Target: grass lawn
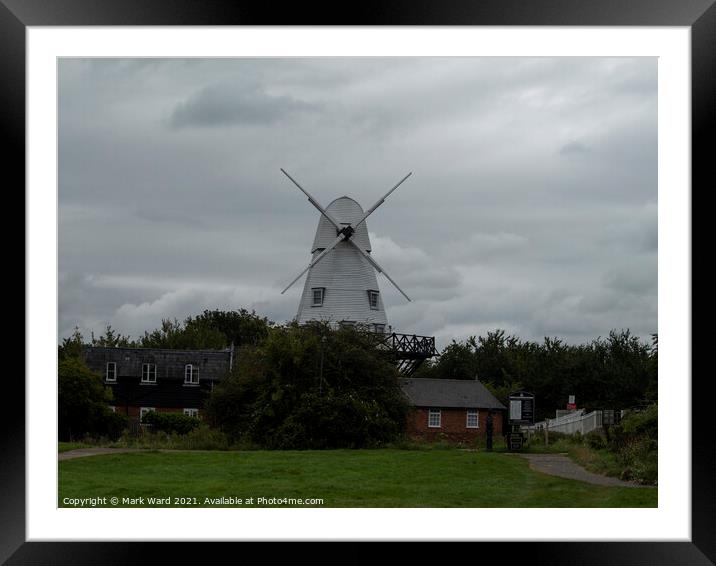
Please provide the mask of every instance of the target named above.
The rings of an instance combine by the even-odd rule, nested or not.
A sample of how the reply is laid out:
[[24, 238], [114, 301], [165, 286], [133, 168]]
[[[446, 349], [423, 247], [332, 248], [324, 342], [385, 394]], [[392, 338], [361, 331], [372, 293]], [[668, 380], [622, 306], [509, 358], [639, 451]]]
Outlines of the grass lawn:
[[[170, 503], [157, 506], [174, 506], [174, 497], [196, 498], [196, 507], [213, 507], [205, 498], [233, 497], [238, 498], [320, 498], [324, 502], [317, 507], [657, 507], [657, 488], [604, 487], [550, 476], [529, 470], [527, 461], [515, 455], [456, 450], [414, 450], [380, 449], [371, 450], [283, 451], [147, 452], [88, 457], [59, 462], [59, 507], [65, 507], [64, 498], [118, 497], [122, 507], [122, 498], [171, 497]], [[109, 502], [99, 506], [112, 507]]]

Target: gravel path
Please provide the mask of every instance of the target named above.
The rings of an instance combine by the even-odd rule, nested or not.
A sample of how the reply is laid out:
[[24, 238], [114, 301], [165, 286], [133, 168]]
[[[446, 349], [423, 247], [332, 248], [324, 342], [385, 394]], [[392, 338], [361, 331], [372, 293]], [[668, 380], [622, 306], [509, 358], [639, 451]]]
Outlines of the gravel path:
[[72, 450], [64, 452], [58, 454], [58, 461], [73, 459], [83, 457], [98, 455], [125, 453], [132, 452], [149, 451], [149, 449], [127, 448], [107, 448], [97, 447], [95, 448], [85, 448]]
[[624, 481], [617, 478], [604, 476], [590, 472], [580, 466], [571, 460], [568, 456], [560, 454], [517, 454], [528, 460], [530, 468], [543, 473], [568, 479], [572, 479], [598, 485], [609, 486], [634, 487], [645, 487], [633, 482]]

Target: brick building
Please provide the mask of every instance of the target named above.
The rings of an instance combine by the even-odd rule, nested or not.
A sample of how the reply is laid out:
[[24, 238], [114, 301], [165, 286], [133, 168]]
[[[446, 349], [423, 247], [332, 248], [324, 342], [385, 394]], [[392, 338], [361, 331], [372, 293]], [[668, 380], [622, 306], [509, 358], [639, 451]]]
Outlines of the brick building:
[[127, 416], [137, 422], [143, 414], [152, 410], [159, 412], [175, 412], [201, 417], [205, 399], [215, 383], [229, 375], [233, 360], [233, 350], [180, 350], [170, 349], [85, 347], [84, 357], [88, 367], [102, 375], [105, 385], [111, 388], [114, 397], [112, 409]]
[[486, 435], [487, 416], [491, 411], [493, 418], [493, 433], [495, 437], [502, 434], [503, 422], [506, 407], [502, 404], [477, 380], [425, 379], [420, 378], [402, 378], [401, 387], [414, 408], [408, 418], [406, 433], [411, 439], [428, 441], [443, 440], [454, 442], [469, 442]]

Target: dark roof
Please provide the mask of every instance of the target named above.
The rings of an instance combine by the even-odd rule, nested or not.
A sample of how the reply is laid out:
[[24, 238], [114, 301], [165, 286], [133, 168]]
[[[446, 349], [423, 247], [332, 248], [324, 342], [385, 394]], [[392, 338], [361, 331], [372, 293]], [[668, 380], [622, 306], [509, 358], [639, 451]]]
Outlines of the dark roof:
[[89, 368], [104, 374], [107, 362], [115, 362], [118, 376], [131, 376], [140, 377], [142, 373], [142, 364], [147, 363], [157, 364], [157, 378], [183, 380], [185, 365], [192, 364], [199, 369], [200, 379], [218, 380], [228, 374], [232, 353], [230, 349], [222, 350], [188, 350], [149, 348], [131, 348], [85, 347], [83, 351], [86, 362]]
[[413, 405], [421, 407], [466, 408], [507, 409], [485, 387], [481, 382], [475, 380], [434, 379], [413, 378], [401, 378], [401, 387]]

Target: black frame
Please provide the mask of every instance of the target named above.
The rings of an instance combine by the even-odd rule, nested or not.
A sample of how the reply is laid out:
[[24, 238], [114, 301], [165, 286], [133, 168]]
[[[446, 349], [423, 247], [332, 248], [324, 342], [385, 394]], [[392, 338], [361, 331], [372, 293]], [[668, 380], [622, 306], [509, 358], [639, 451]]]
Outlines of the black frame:
[[[279, 9], [269, 3], [209, 0], [0, 0], [0, 60], [2, 64], [0, 95], [2, 131], [10, 143], [4, 154], [6, 175], [10, 171], [16, 183], [6, 183], [6, 188], [25, 186], [25, 26], [168, 25], [370, 25], [686, 26], [692, 29], [692, 183], [705, 191], [713, 186], [713, 159], [709, 147], [716, 111], [716, 11], [713, 0], [457, 0], [439, 2], [427, 0], [360, 0], [345, 11], [315, 3], [287, 3]], [[495, 550], [503, 560], [560, 565], [578, 562], [585, 565], [626, 564], [707, 564], [716, 559], [716, 538], [709, 522], [716, 516], [710, 397], [706, 373], [692, 380], [692, 493], [692, 542], [469, 543], [462, 547], [469, 554]], [[155, 552], [164, 559], [205, 560], [210, 543], [123, 543], [25, 542], [25, 516], [24, 383], [7, 375], [5, 396], [10, 400], [2, 429], [2, 456], [0, 460], [0, 560], [13, 564], [145, 564]], [[296, 559], [298, 553], [316, 559], [362, 562], [371, 554], [385, 551], [385, 543], [327, 543], [316, 549], [313, 544], [292, 542], [266, 547], [272, 543], [223, 543], [231, 553], [255, 550]], [[446, 559], [444, 546], [420, 543], [399, 550], [405, 559], [414, 552], [416, 557]], [[674, 417], [680, 427], [689, 422], [682, 417]]]

